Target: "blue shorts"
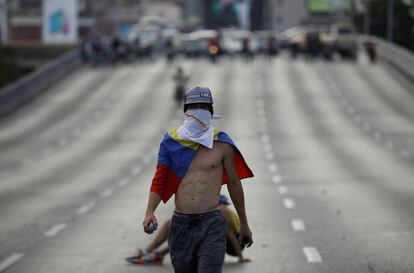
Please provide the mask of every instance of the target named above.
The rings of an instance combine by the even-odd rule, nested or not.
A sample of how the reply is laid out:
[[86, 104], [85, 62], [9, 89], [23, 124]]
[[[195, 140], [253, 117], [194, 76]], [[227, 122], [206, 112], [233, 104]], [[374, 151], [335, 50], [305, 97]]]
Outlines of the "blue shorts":
[[219, 210], [200, 214], [183, 214], [175, 212], [172, 218], [168, 239], [170, 250], [171, 259], [175, 273], [221, 273], [226, 248], [227, 238], [227, 230], [225, 220]]

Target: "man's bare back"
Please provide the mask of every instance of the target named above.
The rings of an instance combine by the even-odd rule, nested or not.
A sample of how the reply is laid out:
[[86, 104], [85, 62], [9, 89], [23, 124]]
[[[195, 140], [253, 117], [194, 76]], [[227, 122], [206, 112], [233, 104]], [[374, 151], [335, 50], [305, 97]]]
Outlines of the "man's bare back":
[[222, 183], [223, 167], [223, 161], [226, 156], [229, 156], [229, 149], [232, 149], [229, 144], [221, 142], [215, 141], [212, 149], [211, 150], [200, 145], [196, 155], [193, 160], [187, 172], [180, 185], [175, 197], [175, 201], [176, 211], [189, 214], [202, 213], [218, 209], [218, 202]]

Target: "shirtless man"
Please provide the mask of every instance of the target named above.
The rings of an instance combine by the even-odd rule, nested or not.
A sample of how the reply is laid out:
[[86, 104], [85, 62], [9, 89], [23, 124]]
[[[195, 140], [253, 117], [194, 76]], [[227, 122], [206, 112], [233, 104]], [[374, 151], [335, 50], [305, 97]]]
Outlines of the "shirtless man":
[[186, 118], [182, 127], [170, 130], [165, 136], [160, 146], [157, 169], [153, 179], [143, 226], [146, 233], [152, 233], [157, 222], [154, 212], [162, 199], [165, 203], [175, 192], [175, 211], [172, 219], [168, 241], [171, 252], [171, 260], [176, 273], [220, 273], [223, 264], [226, 247], [227, 230], [225, 220], [218, 209], [221, 185], [227, 183], [228, 190], [240, 220], [240, 243], [250, 247], [253, 242], [245, 211], [243, 188], [239, 179], [252, 177], [253, 175], [240, 153], [228, 135], [213, 128], [211, 122], [213, 115], [213, 103], [210, 90], [206, 88], [195, 87], [185, 92], [184, 99], [184, 110]]

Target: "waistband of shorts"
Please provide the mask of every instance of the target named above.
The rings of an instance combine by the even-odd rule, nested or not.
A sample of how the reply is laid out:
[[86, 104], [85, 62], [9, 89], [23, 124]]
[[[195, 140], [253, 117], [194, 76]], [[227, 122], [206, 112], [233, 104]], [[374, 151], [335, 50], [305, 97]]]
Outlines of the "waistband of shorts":
[[175, 211], [172, 218], [172, 221], [184, 224], [189, 224], [195, 221], [201, 221], [218, 217], [222, 217], [222, 213], [218, 210], [214, 210], [205, 213], [195, 214], [190, 214], [180, 213]]

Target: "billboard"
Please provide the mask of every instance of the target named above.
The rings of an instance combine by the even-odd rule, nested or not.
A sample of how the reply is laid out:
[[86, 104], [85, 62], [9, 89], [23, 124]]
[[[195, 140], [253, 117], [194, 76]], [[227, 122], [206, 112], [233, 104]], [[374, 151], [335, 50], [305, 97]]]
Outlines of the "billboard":
[[352, 9], [352, 0], [307, 0], [307, 7], [309, 12], [312, 13], [333, 13], [337, 11], [351, 11]]
[[43, 0], [43, 16], [42, 31], [43, 43], [76, 43], [78, 39], [78, 0]]

